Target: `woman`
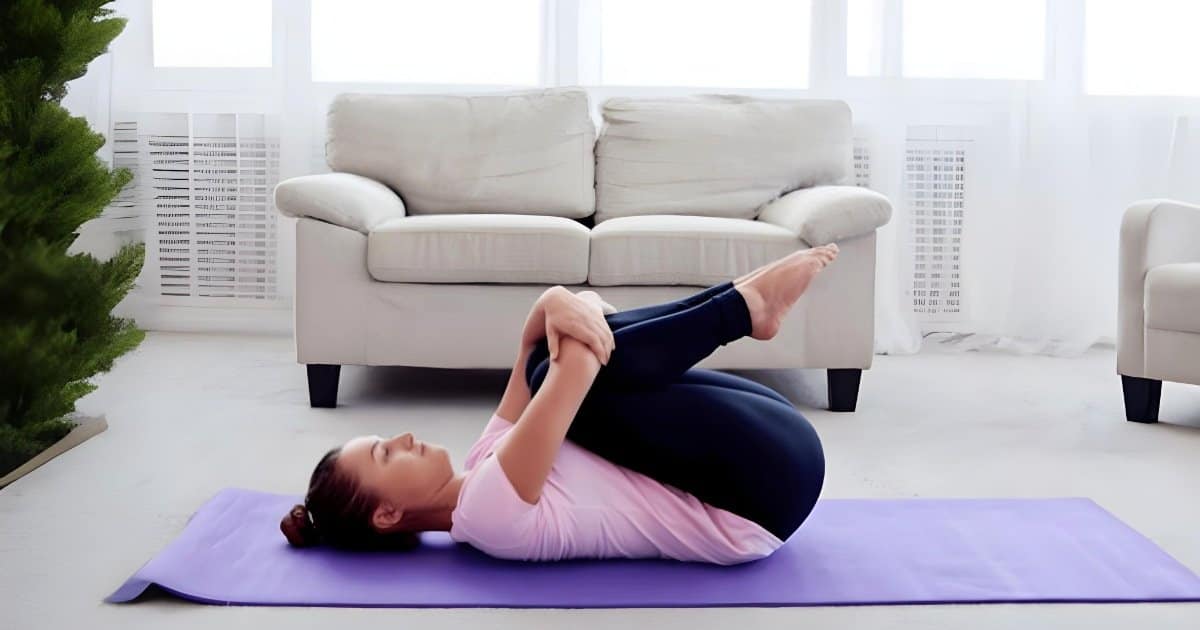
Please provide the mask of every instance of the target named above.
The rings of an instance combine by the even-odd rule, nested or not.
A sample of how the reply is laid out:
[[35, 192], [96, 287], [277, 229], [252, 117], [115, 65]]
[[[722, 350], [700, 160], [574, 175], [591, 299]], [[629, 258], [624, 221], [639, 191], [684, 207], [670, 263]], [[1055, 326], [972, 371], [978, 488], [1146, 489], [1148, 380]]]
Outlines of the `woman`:
[[466, 458], [465, 472], [455, 472], [447, 450], [404, 433], [388, 439], [362, 435], [325, 454], [314, 470], [304, 505], [295, 505], [280, 526], [293, 546], [326, 545], [358, 549], [411, 548], [419, 531], [449, 531], [452, 538], [499, 558], [529, 560], [652, 556], [730, 565], [764, 557], [782, 545], [813, 509], [824, 480], [824, 460], [820, 442], [808, 421], [780, 394], [747, 378], [691, 367], [721, 346], [747, 335], [764, 340], [775, 336], [785, 315], [818, 272], [838, 256], [836, 244], [795, 252], [741, 277], [676, 301], [618, 312], [589, 290], [575, 295], [559, 285], [545, 292], [534, 305], [523, 331], [520, 351], [501, 403]]

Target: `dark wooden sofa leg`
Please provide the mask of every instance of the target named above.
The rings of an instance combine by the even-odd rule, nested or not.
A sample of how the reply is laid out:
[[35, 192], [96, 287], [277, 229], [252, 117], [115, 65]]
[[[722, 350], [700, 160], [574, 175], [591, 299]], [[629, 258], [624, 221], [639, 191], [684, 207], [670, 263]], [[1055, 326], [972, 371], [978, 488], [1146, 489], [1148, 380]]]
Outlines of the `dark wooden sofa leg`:
[[1121, 375], [1127, 421], [1143, 423], [1156, 423], [1158, 419], [1162, 381], [1151, 379]]
[[862, 371], [861, 369], [827, 369], [827, 376], [829, 410], [834, 411], [840, 411], [851, 412], [855, 411]]
[[307, 364], [307, 374], [310, 403], [310, 407], [317, 407], [332, 408], [336, 407], [340, 365], [320, 364]]

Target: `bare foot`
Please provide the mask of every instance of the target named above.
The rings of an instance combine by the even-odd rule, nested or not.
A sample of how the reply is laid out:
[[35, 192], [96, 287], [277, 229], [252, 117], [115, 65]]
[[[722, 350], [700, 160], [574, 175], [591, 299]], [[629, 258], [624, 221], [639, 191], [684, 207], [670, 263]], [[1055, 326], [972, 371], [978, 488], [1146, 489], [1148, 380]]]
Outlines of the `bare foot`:
[[836, 244], [830, 244], [794, 252], [750, 274], [744, 282], [735, 282], [735, 287], [743, 296], [751, 315], [752, 325], [751, 337], [761, 340], [768, 340], [776, 335], [786, 314], [808, 287], [813, 277], [837, 257], [839, 249]]
[[[813, 248], [798, 250], [763, 265], [741, 276], [734, 280], [735, 286], [740, 285], [757, 276], [769, 269], [773, 268], [785, 261], [792, 260], [795, 256], [810, 255]], [[839, 247], [834, 243], [830, 243], [819, 247], [833, 248], [836, 253]]]
[[[808, 248], [810, 249], [798, 250], [765, 264], [738, 278], [733, 281], [735, 286], [739, 286], [763, 273], [768, 270], [773, 268], [786, 261], [791, 261], [800, 256], [810, 256], [815, 248]], [[836, 252], [840, 251], [835, 243], [831, 243], [820, 247], [831, 248]]]

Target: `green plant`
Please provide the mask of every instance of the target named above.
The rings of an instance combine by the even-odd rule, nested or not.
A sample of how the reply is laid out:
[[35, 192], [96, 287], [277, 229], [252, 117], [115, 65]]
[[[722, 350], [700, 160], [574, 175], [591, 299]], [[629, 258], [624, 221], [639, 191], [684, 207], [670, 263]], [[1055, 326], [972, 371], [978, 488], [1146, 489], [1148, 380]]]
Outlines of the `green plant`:
[[83, 117], [73, 117], [61, 104], [67, 82], [83, 75], [87, 67], [124, 28], [125, 19], [110, 17], [109, 1], [13, 0], [0, 3], [0, 476], [11, 471], [69, 432], [73, 425], [63, 417], [74, 411], [76, 400], [97, 387], [86, 379], [111, 367], [115, 358], [136, 347], [145, 336], [132, 320], [113, 317], [110, 312], [132, 287], [144, 260], [144, 243], [127, 244], [105, 262], [87, 254], [67, 254], [82, 224], [98, 216], [132, 177], [127, 170], [112, 171], [95, 153], [104, 145], [103, 135], [92, 131]]

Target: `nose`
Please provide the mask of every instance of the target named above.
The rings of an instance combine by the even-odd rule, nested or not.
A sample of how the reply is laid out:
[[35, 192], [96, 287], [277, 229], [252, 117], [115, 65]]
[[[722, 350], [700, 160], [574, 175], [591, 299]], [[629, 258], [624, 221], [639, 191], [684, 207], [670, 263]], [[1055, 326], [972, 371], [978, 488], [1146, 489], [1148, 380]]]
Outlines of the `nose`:
[[410, 449], [414, 447], [415, 443], [415, 438], [414, 434], [410, 432], [405, 432], [407, 433], [400, 434], [394, 437], [392, 441], [395, 444], [401, 445], [405, 448]]

